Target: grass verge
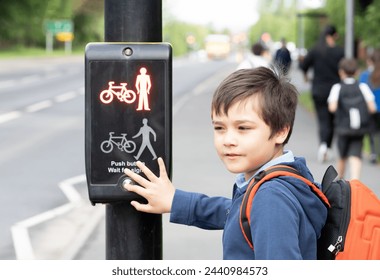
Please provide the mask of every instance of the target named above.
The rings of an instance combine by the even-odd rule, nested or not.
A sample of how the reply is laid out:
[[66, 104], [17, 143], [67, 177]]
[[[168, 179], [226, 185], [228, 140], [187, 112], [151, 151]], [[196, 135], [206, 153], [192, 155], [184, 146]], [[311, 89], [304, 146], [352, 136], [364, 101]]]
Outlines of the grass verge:
[[[48, 52], [44, 49], [40, 48], [29, 48], [18, 46], [13, 46], [15, 47], [0, 50], [0, 59], [12, 59], [22, 57], [57, 57], [61, 56], [68, 55], [63, 48], [59, 48], [52, 50], [54, 51]], [[69, 53], [70, 55], [79, 54], [77, 55], [85, 53], [84, 52], [84, 48], [82, 49], [74, 49]]]

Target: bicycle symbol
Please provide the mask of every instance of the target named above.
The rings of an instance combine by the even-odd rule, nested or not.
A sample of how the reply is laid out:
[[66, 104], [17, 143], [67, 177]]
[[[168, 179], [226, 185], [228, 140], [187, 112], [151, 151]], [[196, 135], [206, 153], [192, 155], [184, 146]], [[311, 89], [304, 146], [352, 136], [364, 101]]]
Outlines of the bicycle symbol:
[[102, 142], [100, 146], [101, 150], [105, 153], [109, 153], [113, 150], [114, 146], [115, 146], [122, 151], [124, 151], [127, 153], [132, 153], [134, 152], [136, 148], [136, 144], [132, 140], [128, 140], [126, 137], [127, 133], [122, 133], [121, 136], [114, 136], [114, 132], [109, 132], [109, 139]]
[[107, 104], [111, 103], [115, 95], [121, 102], [125, 102], [129, 104], [134, 102], [136, 98], [136, 93], [132, 90], [127, 89], [127, 83], [120, 83], [120, 85], [114, 85], [115, 81], [111, 81], [107, 84], [109, 85], [108, 89], [104, 90], [100, 93], [100, 97], [101, 101], [105, 104]]

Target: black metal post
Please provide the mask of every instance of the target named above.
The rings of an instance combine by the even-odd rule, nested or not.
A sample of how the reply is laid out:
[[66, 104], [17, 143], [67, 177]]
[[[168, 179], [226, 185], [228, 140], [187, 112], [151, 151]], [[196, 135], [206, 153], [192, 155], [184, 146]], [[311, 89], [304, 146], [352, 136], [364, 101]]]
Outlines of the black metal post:
[[162, 42], [162, 0], [105, 0], [105, 42]]
[[[158, 260], [162, 259], [162, 216], [137, 212], [128, 202], [121, 202], [106, 205], [106, 259], [113, 260]], [[105, 0], [105, 42], [162, 42], [162, 0]]]

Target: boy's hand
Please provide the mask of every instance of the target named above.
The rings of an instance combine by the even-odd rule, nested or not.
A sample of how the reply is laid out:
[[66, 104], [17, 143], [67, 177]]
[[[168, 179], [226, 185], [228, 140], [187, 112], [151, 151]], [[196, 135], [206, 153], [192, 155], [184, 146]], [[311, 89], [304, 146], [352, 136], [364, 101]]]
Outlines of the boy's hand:
[[139, 211], [158, 214], [167, 213], [171, 211], [171, 207], [175, 191], [175, 189], [168, 177], [164, 163], [162, 158], [158, 158], [158, 162], [160, 173], [160, 177], [155, 176], [155, 174], [148, 168], [138, 160], [136, 164], [148, 178], [148, 180], [137, 174], [133, 172], [128, 169], [125, 169], [125, 174], [141, 186], [128, 184], [124, 187], [129, 191], [134, 192], [139, 195], [145, 198], [148, 202], [148, 204], [142, 204], [136, 201], [132, 201], [131, 204], [133, 206]]

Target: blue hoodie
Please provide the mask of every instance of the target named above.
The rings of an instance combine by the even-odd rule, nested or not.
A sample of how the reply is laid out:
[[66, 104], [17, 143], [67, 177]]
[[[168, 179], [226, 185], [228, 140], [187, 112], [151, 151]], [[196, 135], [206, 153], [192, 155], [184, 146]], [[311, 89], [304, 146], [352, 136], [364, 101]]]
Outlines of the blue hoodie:
[[[280, 178], [275, 178], [262, 184], [252, 203], [251, 218], [251, 229], [254, 251], [250, 248], [243, 236], [239, 223], [240, 206], [247, 187], [238, 188], [236, 184], [234, 186], [232, 199], [221, 197], [209, 197], [203, 194], [182, 191], [176, 190], [172, 206], [170, 222], [196, 226], [205, 229], [224, 229], [223, 238], [223, 259], [230, 259], [234, 260], [241, 259], [281, 259], [285, 260], [306, 259], [316, 259], [317, 253], [317, 240], [325, 223], [327, 215], [327, 208], [305, 183], [295, 178], [285, 176]], [[283, 163], [298, 170], [303, 176], [312, 181], [314, 180], [303, 158], [296, 158], [293, 162]]]

